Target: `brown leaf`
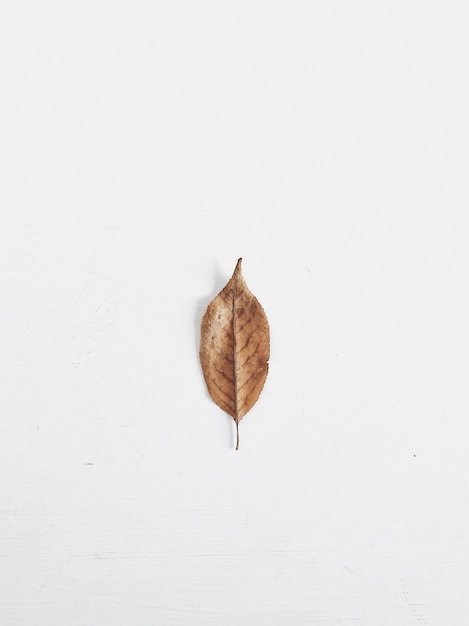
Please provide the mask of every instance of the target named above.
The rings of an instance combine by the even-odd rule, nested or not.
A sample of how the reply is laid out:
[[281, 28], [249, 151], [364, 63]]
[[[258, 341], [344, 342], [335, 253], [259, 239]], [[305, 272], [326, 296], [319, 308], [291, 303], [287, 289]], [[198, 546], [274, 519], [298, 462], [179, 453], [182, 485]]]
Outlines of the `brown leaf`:
[[237, 432], [236, 450], [239, 448], [239, 422], [253, 406], [261, 393], [268, 371], [268, 362], [270, 354], [269, 326], [264, 310], [255, 297], [249, 290], [241, 274], [241, 257], [230, 280], [224, 288], [209, 305], [203, 317], [201, 325], [200, 360], [208, 391], [214, 402], [235, 420]]

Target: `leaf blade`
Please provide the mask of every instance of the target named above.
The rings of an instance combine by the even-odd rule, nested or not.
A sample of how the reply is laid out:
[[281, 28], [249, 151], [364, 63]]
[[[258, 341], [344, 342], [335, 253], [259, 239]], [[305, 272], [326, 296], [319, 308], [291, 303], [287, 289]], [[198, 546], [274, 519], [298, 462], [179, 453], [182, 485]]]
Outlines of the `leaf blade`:
[[268, 363], [270, 356], [270, 334], [268, 321], [262, 306], [248, 288], [241, 273], [241, 259], [239, 259], [233, 274], [225, 287], [208, 306], [201, 323], [200, 359], [203, 373], [209, 394], [215, 403], [234, 419], [237, 429], [237, 450], [239, 446], [239, 423], [257, 401], [263, 388], [268, 372]]

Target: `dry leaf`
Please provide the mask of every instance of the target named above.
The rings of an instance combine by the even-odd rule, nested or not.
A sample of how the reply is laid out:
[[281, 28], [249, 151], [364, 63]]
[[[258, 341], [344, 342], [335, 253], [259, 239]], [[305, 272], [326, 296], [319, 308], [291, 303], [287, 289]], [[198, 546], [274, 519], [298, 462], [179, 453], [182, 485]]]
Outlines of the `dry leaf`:
[[200, 360], [208, 391], [214, 402], [232, 417], [236, 423], [237, 435], [236, 449], [239, 449], [239, 422], [253, 406], [261, 393], [268, 371], [268, 363], [270, 352], [269, 327], [265, 312], [255, 297], [249, 290], [241, 274], [241, 259], [239, 259], [230, 281], [208, 306], [201, 324]]

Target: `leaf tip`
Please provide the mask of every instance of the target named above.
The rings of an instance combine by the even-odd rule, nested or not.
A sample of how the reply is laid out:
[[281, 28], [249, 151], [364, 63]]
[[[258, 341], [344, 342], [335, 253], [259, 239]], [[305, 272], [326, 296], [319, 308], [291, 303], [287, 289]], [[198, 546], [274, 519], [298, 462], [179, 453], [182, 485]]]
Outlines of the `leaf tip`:
[[242, 258], [239, 258], [235, 267], [231, 280], [238, 280], [241, 276], [241, 268]]

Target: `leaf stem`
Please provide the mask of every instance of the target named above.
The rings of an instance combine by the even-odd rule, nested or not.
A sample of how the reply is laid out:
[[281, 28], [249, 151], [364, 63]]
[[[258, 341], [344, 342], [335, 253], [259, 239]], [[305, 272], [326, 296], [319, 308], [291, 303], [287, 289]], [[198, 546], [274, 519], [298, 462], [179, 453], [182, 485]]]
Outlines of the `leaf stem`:
[[236, 449], [237, 451], [239, 448], [239, 423], [240, 422], [236, 421], [236, 430], [237, 434]]

